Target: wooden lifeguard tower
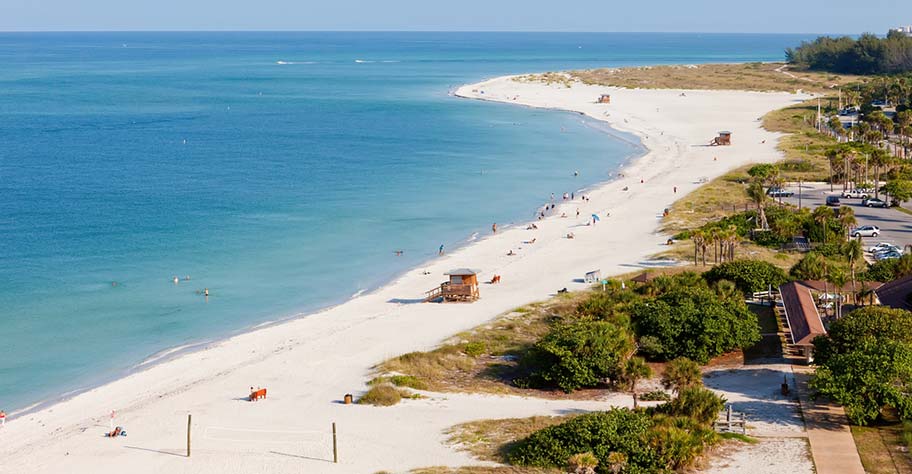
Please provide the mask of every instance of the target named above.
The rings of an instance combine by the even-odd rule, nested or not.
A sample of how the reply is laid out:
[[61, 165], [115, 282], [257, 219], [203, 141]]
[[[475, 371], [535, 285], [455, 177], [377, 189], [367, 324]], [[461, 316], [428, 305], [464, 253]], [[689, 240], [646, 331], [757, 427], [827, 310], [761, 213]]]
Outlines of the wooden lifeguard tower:
[[444, 274], [449, 276], [449, 281], [444, 282], [438, 287], [426, 292], [425, 302], [439, 301], [444, 302], [472, 302], [477, 300], [480, 296], [477, 276], [479, 271], [465, 268], [461, 268], [450, 271]]
[[597, 99], [597, 103], [604, 104], [610, 104], [611, 102], [611, 98], [610, 94], [601, 94], [598, 100]]
[[710, 145], [715, 146], [731, 146], [731, 138], [732, 132], [728, 131], [720, 131], [718, 136], [714, 138]]

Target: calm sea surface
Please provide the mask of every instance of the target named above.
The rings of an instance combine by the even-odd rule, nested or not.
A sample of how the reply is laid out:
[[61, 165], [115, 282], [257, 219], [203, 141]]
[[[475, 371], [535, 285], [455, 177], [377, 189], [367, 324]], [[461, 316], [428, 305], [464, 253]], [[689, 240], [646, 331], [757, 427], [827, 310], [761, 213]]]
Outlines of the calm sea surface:
[[[336, 304], [434, 256], [440, 243], [451, 249], [485, 233], [493, 221], [503, 224], [529, 219], [550, 194], [576, 190], [608, 178], [622, 162], [643, 150], [578, 115], [457, 99], [447, 94], [456, 86], [496, 75], [601, 66], [781, 60], [783, 49], [810, 38], [786, 35], [357, 33], [44, 33], [0, 35], [0, 409], [15, 410], [117, 377], [166, 349], [221, 338], [251, 326]], [[197, 292], [209, 288], [209, 303]], [[175, 285], [172, 277], [192, 277]]]

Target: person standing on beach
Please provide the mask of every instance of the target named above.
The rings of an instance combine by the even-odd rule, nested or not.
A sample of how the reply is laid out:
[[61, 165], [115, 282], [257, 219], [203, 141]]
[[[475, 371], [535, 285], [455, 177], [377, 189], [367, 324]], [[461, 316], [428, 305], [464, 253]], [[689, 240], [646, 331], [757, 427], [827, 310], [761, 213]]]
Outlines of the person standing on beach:
[[495, 222], [492, 226], [492, 232], [496, 234], [497, 230], [497, 225]]
[[444, 255], [444, 246], [442, 243], [439, 247], [438, 254], [440, 256]]
[[673, 191], [676, 195], [677, 188], [675, 185], [673, 188]]
[[0, 410], [0, 427], [4, 426], [5, 425], [6, 413], [2, 410]]

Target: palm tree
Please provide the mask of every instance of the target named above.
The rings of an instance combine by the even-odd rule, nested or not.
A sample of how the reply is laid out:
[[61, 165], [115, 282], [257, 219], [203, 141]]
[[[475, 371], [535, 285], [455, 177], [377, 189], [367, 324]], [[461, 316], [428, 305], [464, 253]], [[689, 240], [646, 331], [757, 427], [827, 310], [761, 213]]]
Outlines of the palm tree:
[[734, 261], [735, 255], [735, 247], [739, 240], [739, 237], [736, 225], [730, 225], [727, 232], [727, 241], [729, 253], [728, 257], [729, 261]]
[[645, 378], [651, 377], [652, 373], [651, 369], [642, 357], [633, 356], [627, 360], [623, 368], [622, 379], [630, 388], [633, 398], [634, 409], [638, 407], [637, 392], [636, 387], [639, 380]]
[[886, 152], [880, 149], [873, 149], [870, 158], [871, 163], [874, 165], [875, 173], [875, 197], [879, 198], [880, 180], [880, 174], [882, 167], [886, 167], [893, 163], [892, 157]]
[[757, 207], [758, 211], [759, 223], [762, 230], [767, 230], [769, 228], [765, 212], [765, 204], [767, 197], [764, 187], [761, 181], [757, 180], [753, 180], [747, 189], [748, 196], [754, 203]]
[[857, 224], [857, 219], [854, 212], [852, 208], [845, 206], [841, 206], [838, 211], [838, 220], [846, 238], [848, 239], [850, 230]]
[[853, 304], [857, 304], [856, 270], [856, 264], [863, 259], [864, 253], [860, 239], [854, 239], [849, 241], [845, 248], [845, 256], [849, 264], [851, 275], [853, 298]]
[[[705, 233], [701, 230], [697, 230], [692, 233], [691, 238], [694, 244], [694, 265], [697, 266], [698, 264], [698, 253], [699, 249], [705, 245], [705, 239], [706, 241]], [[704, 257], [704, 267], [705, 265], [705, 255]]]
[[819, 206], [813, 211], [812, 215], [814, 222], [818, 224], [822, 228], [823, 240], [826, 244], [829, 224], [829, 220], [833, 217], [833, 213], [831, 209], [827, 207], [823, 206]]
[[711, 231], [711, 238], [713, 246], [714, 252], [714, 263], [719, 263], [719, 246], [721, 241], [720, 234], [721, 230], [718, 228], [713, 228]]
[[728, 280], [718, 280], [713, 286], [714, 289], [718, 297], [723, 300], [743, 300], [743, 293], [738, 289], [736, 284]]
[[838, 320], [841, 316], [842, 299], [841, 296], [842, 290], [846, 282], [846, 274], [837, 268], [835, 268], [828, 272], [826, 281], [834, 285], [834, 292], [836, 296], [835, 300], [835, 315]]

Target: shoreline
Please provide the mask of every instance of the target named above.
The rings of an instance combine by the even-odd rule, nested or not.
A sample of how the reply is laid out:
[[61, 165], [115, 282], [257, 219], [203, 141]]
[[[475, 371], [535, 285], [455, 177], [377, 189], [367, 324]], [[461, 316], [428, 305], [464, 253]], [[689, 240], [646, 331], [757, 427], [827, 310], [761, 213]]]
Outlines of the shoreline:
[[[737, 133], [770, 140], [770, 144], [736, 147], [714, 152], [739, 159], [720, 162], [708, 161], [690, 125], [664, 117], [656, 118], [678, 135], [656, 135], [650, 111], [652, 104], [672, 100], [674, 90], [625, 90], [582, 85], [567, 89], [535, 83], [517, 83], [509, 76], [460, 87], [455, 96], [579, 113], [639, 137], [646, 152], [621, 164], [622, 175], [591, 185], [590, 202], [562, 202], [533, 235], [519, 224], [472, 241], [440, 258], [432, 258], [426, 266], [433, 275], [416, 274], [422, 267], [407, 270], [389, 284], [318, 312], [268, 323], [186, 353], [174, 355], [137, 372], [9, 421], [0, 434], [0, 444], [11, 450], [3, 457], [22, 462], [47, 450], [47, 437], [66, 445], [76, 442], [85, 456], [74, 472], [89, 471], [104, 460], [97, 456], [114, 448], [112, 444], [102, 445], [87, 430], [99, 431], [99, 423], [111, 409], [117, 409], [132, 428], [130, 443], [162, 444], [180, 428], [155, 422], [178, 411], [221, 421], [234, 415], [242, 427], [264, 422], [262, 412], [255, 417], [218, 397], [223, 391], [241, 395], [248, 384], [268, 386], [280, 401], [270, 403], [266, 417], [272, 425], [284, 426], [289, 407], [281, 398], [306, 398], [314, 408], [345, 419], [344, 408], [325, 404], [346, 392], [361, 393], [370, 367], [388, 357], [436, 346], [441, 340], [489, 320], [514, 307], [547, 298], [562, 285], [576, 290], [588, 287], [572, 278], [599, 267], [605, 276], [637, 268], [635, 261], [659, 252], [665, 237], [658, 231], [661, 209], [700, 185], [691, 175], [696, 171], [717, 176], [743, 163], [779, 160], [774, 134], [759, 129]], [[482, 267], [482, 281], [497, 273], [505, 275], [503, 285], [481, 285], [482, 300], [471, 305], [416, 305], [414, 298], [443, 279], [440, 273], [459, 266]], [[687, 91], [701, 106], [691, 113], [707, 115], [736, 99], [751, 103], [727, 119], [743, 127], [753, 114], [782, 107], [800, 99], [803, 95], [707, 91]], [[623, 102], [625, 96], [645, 103], [604, 109], [580, 98], [593, 97], [596, 90], [609, 90]], [[600, 225], [590, 227], [578, 219], [557, 217], [570, 205], [605, 216]], [[377, 427], [368, 407], [357, 407], [361, 422]], [[621, 195], [621, 184], [636, 188], [638, 178], [650, 184]], [[525, 236], [534, 236], [541, 240], [537, 245], [519, 244]], [[304, 385], [289, 384], [290, 371], [299, 375]], [[52, 456], [42, 460], [53, 473], [52, 463], [64, 459]], [[573, 241], [562, 237], [569, 229], [580, 234]], [[366, 465], [352, 465], [349, 472], [365, 472]], [[612, 220], [626, 224], [611, 233]], [[506, 249], [517, 249], [514, 257], [505, 256]], [[142, 462], [143, 456], [119, 454]], [[472, 87], [490, 92], [472, 95]], [[699, 165], [686, 162], [686, 158], [699, 159]], [[709, 130], [726, 128], [709, 124]], [[678, 145], [677, 137], [690, 145]], [[540, 276], [541, 267], [551, 271]], [[610, 116], [598, 114], [610, 109]]]
[[[352, 295], [313, 310], [298, 311], [243, 327], [212, 338], [207, 338], [167, 347], [146, 356], [130, 367], [106, 377], [98, 377], [96, 382], [87, 384], [44, 399], [30, 403], [22, 408], [7, 411], [7, 422], [49, 408], [83, 394], [130, 376], [137, 374], [195, 352], [205, 351], [241, 335], [271, 328], [326, 312], [394, 285], [404, 276], [411, 272], [420, 271], [440, 257], [433, 255], [414, 266], [395, 272], [388, 282], [380, 285], [358, 290]], [[618, 172], [650, 151], [640, 142], [635, 142], [626, 137], [620, 136], [614, 128], [602, 121], [573, 110], [551, 109], [557, 112], [583, 116], [586, 121], [599, 125], [598, 132], [605, 134], [632, 147], [635, 151], [619, 162], [615, 169], [615, 173], [606, 180], [597, 181], [580, 187], [576, 192], [580, 194], [604, 186], [617, 179]], [[468, 235], [463, 237], [448, 249], [448, 254], [478, 243], [494, 235], [487, 231], [480, 235], [478, 231], [470, 231]], [[506, 231], [527, 224], [529, 217], [516, 217], [515, 222], [499, 225], [499, 230]], [[539, 205], [529, 210], [531, 215], [536, 215], [544, 206]], [[460, 88], [454, 88], [449, 95], [461, 99], [467, 99], [454, 93]]]

